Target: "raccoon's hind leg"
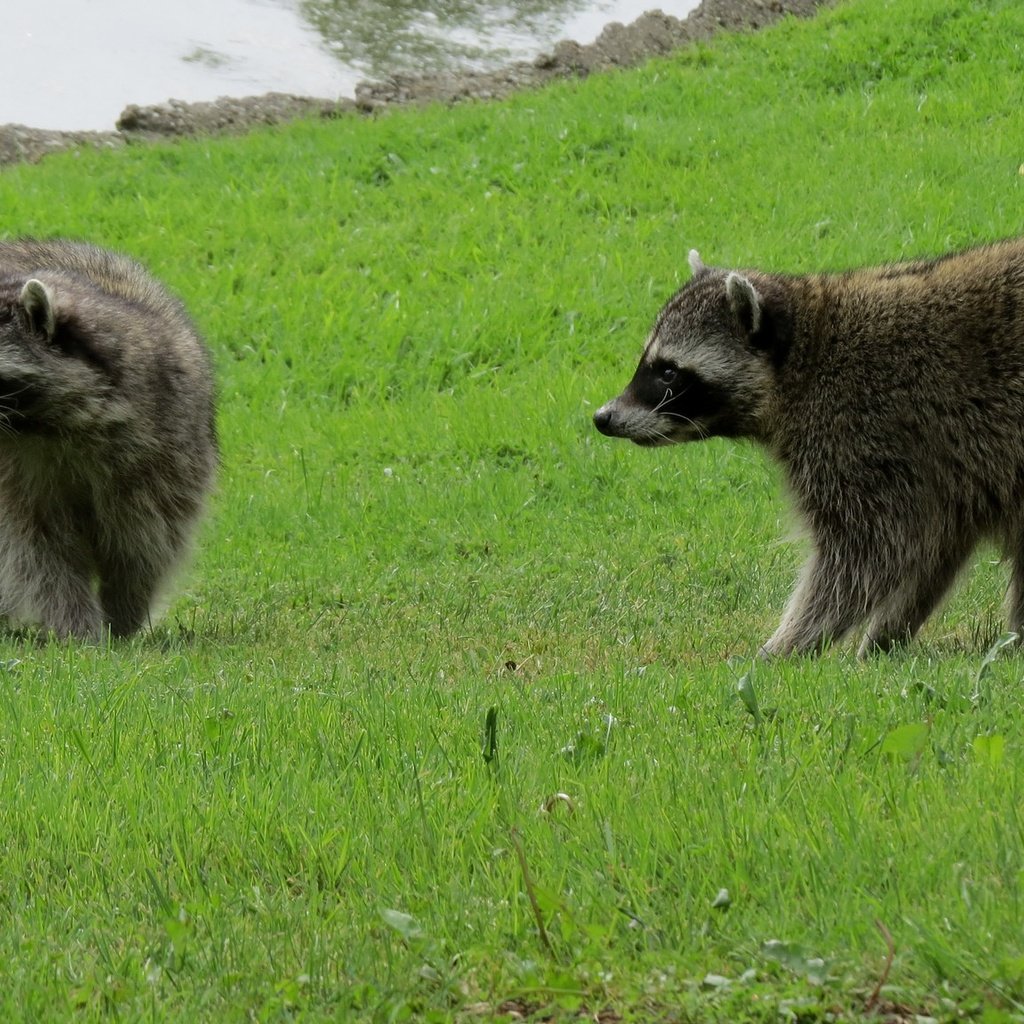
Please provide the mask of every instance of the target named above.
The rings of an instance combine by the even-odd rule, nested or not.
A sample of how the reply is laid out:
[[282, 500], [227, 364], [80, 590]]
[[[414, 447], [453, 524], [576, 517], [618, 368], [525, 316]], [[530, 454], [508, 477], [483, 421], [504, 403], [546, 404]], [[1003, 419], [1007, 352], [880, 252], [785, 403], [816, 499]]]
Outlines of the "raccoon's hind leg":
[[133, 507], [118, 509], [121, 514], [117, 519], [109, 516], [103, 533], [97, 530], [97, 554], [100, 604], [112, 635], [118, 637], [129, 636], [150, 623], [161, 591], [190, 547], [193, 519], [171, 522], [160, 508], [147, 502], [141, 502]]
[[903, 584], [873, 612], [867, 632], [858, 650], [858, 658], [865, 658], [875, 653], [884, 653], [912, 639], [925, 621], [942, 599], [954, 581], [969, 553], [969, 548], [946, 554], [936, 563], [929, 565], [923, 559], [907, 569]]
[[165, 574], [163, 564], [140, 556], [133, 558], [121, 555], [103, 560], [100, 569], [100, 582], [99, 595], [104, 617], [114, 637], [125, 637], [131, 635], [147, 624], [150, 618], [150, 610]]
[[1008, 597], [1008, 626], [1010, 631], [1017, 633], [1020, 638], [1024, 641], [1024, 537], [1016, 548], [1010, 551], [1012, 559], [1011, 579]]
[[814, 552], [802, 570], [799, 581], [789, 601], [781, 623], [775, 632], [761, 648], [761, 654], [766, 657], [818, 652], [829, 644], [842, 638], [866, 617], [867, 611], [862, 585], [852, 564], [836, 552]]

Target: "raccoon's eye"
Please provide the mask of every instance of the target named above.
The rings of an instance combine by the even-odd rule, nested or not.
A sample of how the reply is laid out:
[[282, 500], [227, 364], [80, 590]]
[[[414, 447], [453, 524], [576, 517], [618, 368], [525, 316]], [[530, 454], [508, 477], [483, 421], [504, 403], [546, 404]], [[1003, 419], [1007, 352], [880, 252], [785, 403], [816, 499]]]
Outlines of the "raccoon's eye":
[[678, 377], [678, 371], [674, 367], [666, 365], [661, 368], [659, 372], [659, 377], [660, 381], [668, 385], [670, 385], [676, 381]]

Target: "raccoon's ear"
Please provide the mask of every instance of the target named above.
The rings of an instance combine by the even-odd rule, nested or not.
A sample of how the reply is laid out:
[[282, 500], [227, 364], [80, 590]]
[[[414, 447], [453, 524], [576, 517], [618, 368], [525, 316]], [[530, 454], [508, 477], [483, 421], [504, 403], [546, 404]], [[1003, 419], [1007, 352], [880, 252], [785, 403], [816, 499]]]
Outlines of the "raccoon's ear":
[[34, 278], [27, 281], [22, 290], [20, 297], [20, 302], [31, 330], [45, 337], [47, 341], [52, 340], [56, 332], [56, 319], [53, 294], [43, 282]]
[[688, 261], [691, 272], [694, 278], [698, 277], [708, 269], [701, 259], [699, 252], [695, 249], [690, 249], [688, 256]]
[[757, 333], [761, 325], [761, 317], [762, 309], [761, 298], [751, 282], [742, 274], [731, 272], [726, 279], [726, 293], [730, 306], [746, 333], [752, 335]]

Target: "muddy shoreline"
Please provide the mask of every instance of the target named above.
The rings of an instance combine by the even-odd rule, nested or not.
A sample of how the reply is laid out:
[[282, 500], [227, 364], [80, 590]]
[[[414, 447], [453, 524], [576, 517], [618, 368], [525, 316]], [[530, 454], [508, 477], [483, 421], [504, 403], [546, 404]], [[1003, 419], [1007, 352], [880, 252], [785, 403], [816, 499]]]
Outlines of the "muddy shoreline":
[[174, 100], [154, 106], [127, 106], [110, 132], [67, 132], [35, 129], [11, 124], [0, 126], [0, 165], [37, 161], [49, 154], [76, 147], [116, 148], [130, 144], [174, 138], [243, 133], [254, 127], [277, 124], [300, 118], [374, 114], [396, 105], [501, 98], [520, 88], [538, 87], [554, 80], [585, 76], [605, 69], [634, 67], [647, 59], [711, 37], [720, 30], [758, 30], [788, 14], [808, 18], [830, 0], [704, 0], [686, 19], [678, 19], [658, 11], [649, 11], [627, 26], [615, 22], [607, 26], [593, 43], [584, 45], [569, 41], [559, 42], [552, 51], [530, 62], [518, 62], [496, 71], [482, 72], [469, 71], [417, 76], [396, 76], [374, 82], [362, 82], [356, 87], [354, 99], [331, 100], [276, 93], [240, 98], [224, 97], [211, 102], [188, 103]]

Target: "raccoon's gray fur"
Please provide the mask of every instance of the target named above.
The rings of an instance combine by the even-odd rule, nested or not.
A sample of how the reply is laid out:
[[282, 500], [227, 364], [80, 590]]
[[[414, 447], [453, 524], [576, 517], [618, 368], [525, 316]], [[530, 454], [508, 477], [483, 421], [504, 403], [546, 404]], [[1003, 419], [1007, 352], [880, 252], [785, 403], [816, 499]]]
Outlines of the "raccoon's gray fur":
[[74, 241], [0, 241], [0, 613], [13, 622], [36, 625], [61, 637], [99, 638], [106, 632], [127, 636], [147, 623], [157, 594], [187, 550], [213, 480], [217, 461], [212, 374], [208, 353], [182, 306], [133, 259]]
[[1008, 625], [1019, 633], [1024, 625], [1024, 240], [1013, 240], [939, 258], [830, 275], [797, 276], [707, 268], [691, 251], [692, 280], [669, 301], [658, 317], [635, 375], [623, 394], [601, 407], [593, 417], [599, 431], [648, 446], [720, 436], [753, 438], [781, 463], [801, 518], [808, 528], [813, 549], [778, 628], [761, 650], [769, 655], [816, 651], [867, 622], [861, 655], [910, 639], [943, 597], [977, 543], [984, 538], [996, 540], [1012, 564]]

